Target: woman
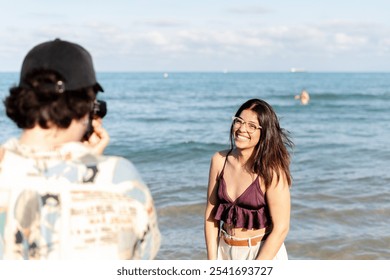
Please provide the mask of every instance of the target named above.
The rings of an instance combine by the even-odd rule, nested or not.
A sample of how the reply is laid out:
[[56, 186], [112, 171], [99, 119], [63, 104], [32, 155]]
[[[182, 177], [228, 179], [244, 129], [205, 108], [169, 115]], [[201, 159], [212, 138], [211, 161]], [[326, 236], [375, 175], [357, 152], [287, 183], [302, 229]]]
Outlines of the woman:
[[287, 259], [287, 254], [284, 244], [289, 228], [290, 214], [290, 194], [289, 190], [292, 180], [289, 168], [290, 158], [287, 148], [294, 146], [284, 130], [280, 128], [277, 116], [270, 105], [259, 99], [251, 99], [244, 103], [234, 115], [230, 131], [231, 150], [217, 152], [211, 159], [205, 217], [205, 236], [208, 259]]

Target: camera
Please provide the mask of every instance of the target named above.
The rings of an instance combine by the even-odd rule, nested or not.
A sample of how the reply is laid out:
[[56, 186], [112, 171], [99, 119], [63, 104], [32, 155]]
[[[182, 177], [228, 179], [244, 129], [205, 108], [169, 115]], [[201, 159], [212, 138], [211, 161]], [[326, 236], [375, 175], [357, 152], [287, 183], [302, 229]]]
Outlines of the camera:
[[82, 140], [85, 141], [87, 141], [92, 134], [94, 130], [93, 131], [92, 120], [95, 119], [100, 118], [104, 118], [107, 113], [107, 105], [105, 101], [101, 100], [95, 100], [93, 104], [93, 107], [90, 113], [87, 130], [86, 131], [85, 135], [84, 135]]
[[93, 107], [92, 116], [93, 114], [92, 118], [104, 118], [104, 117], [107, 113], [107, 105], [105, 101], [101, 100], [95, 100]]

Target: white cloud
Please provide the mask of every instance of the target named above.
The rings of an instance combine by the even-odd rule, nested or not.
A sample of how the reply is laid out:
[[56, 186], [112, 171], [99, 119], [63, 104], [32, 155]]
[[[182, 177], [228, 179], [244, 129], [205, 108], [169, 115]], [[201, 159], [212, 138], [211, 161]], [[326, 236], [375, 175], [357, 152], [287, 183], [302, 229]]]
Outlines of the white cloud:
[[272, 11], [268, 8], [260, 6], [245, 6], [241, 5], [236, 7], [230, 8], [228, 10], [229, 13], [241, 15], [261, 15], [271, 13]]
[[384, 54], [390, 55], [390, 38], [385, 38], [379, 41], [379, 49], [382, 55], [386, 55]]
[[170, 40], [165, 34], [158, 32], [150, 32], [148, 33], [147, 33], [143, 36], [146, 40], [148, 42], [152, 45], [160, 46], [164, 46], [169, 45], [170, 41]]
[[58, 37], [80, 43], [90, 50], [96, 61], [103, 61], [98, 65], [104, 69], [113, 69], [118, 68], [136, 71], [139, 66], [151, 68], [143, 70], [153, 70], [154, 65], [164, 64], [177, 69], [190, 69], [195, 65], [199, 68], [207, 69], [221, 62], [225, 62], [238, 68], [245, 69], [246, 65], [250, 68], [255, 61], [259, 65], [278, 65], [282, 68], [291, 67], [286, 64], [302, 61], [310, 61], [321, 66], [326, 58], [343, 61], [347, 60], [353, 63], [357, 56], [390, 57], [390, 27], [376, 23], [339, 20], [334, 20], [313, 24], [265, 25], [257, 24], [249, 25], [247, 29], [241, 26], [233, 27], [225, 27], [221, 24], [208, 28], [200, 26], [190, 25], [190, 21], [174, 19], [170, 20], [156, 18], [152, 20], [138, 20], [121, 24], [100, 20], [87, 21], [81, 24], [63, 23], [35, 25], [32, 29], [24, 28], [7, 28], [0, 30], [0, 56], [2, 63], [0, 70], [9, 68], [18, 69], [22, 56], [34, 45], [42, 41]]
[[334, 41], [337, 46], [341, 49], [344, 50], [348, 50], [352, 48], [358, 48], [363, 45], [364, 45], [368, 42], [367, 38], [366, 38], [362, 36], [354, 36], [348, 35], [344, 33], [338, 33], [334, 34]]
[[[91, 26], [94, 30], [92, 34], [100, 40], [98, 44], [112, 54], [125, 54], [127, 59], [141, 57], [154, 57], [155, 61], [163, 57], [166, 61], [170, 60], [171, 67], [183, 68], [181, 60], [198, 59], [197, 64], [210, 63], [214, 60], [222, 60], [233, 63], [239, 63], [239, 67], [244, 67], [245, 63], [249, 64], [253, 61], [272, 60], [280, 60], [281, 56], [287, 63], [298, 59], [317, 61], [333, 57], [336, 61], [338, 56], [342, 56], [343, 61], [348, 58], [353, 62], [355, 56], [363, 52], [367, 55], [377, 56], [380, 52], [383, 56], [389, 48], [389, 40], [382, 40], [383, 28], [378, 28], [373, 33], [369, 25], [346, 22], [333, 22], [320, 25], [277, 26], [241, 29], [218, 30], [214, 29], [206, 30], [198, 28], [187, 29], [183, 28], [169, 29], [151, 29], [147, 32], [135, 29], [129, 30], [107, 26]], [[191, 64], [185, 67], [191, 68]]]
[[136, 26], [142, 26], [150, 28], [169, 28], [182, 27], [188, 25], [187, 21], [168, 19], [149, 19], [147, 20], [137, 20], [132, 23]]

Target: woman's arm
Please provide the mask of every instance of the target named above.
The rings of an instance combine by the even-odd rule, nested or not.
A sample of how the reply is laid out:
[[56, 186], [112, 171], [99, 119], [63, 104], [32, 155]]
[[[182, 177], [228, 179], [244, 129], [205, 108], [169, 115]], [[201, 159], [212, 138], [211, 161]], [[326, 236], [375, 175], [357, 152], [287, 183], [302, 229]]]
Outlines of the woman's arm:
[[288, 184], [283, 172], [280, 177], [278, 182], [276, 182], [277, 175], [275, 173], [273, 182], [271, 186], [267, 189], [266, 194], [266, 198], [268, 203], [270, 214], [272, 221], [272, 230], [265, 242], [256, 259], [263, 260], [272, 260], [276, 255], [283, 243], [287, 235], [289, 230], [290, 218], [290, 212], [291, 208], [290, 203], [290, 192]]
[[216, 166], [220, 166], [221, 156], [218, 152], [211, 158], [208, 187], [207, 198], [207, 202], [205, 211], [204, 224], [204, 230], [207, 252], [207, 257], [210, 261], [217, 258], [218, 235], [219, 231], [219, 226], [218, 222], [214, 220], [214, 217], [217, 205], [217, 179], [219, 174], [219, 170]]

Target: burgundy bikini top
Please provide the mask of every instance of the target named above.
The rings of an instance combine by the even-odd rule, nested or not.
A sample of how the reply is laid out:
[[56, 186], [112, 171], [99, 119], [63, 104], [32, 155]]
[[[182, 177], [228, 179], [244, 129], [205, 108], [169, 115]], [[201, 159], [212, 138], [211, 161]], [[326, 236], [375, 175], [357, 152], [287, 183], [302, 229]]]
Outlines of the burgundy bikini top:
[[233, 201], [229, 196], [227, 192], [226, 183], [223, 177], [224, 170], [229, 153], [228, 153], [221, 173], [219, 177], [219, 183], [217, 195], [219, 204], [215, 216], [215, 220], [224, 222], [231, 225], [235, 228], [255, 229], [259, 229], [267, 227], [271, 220], [269, 214], [268, 207], [263, 193], [260, 187], [259, 176], [254, 180], [242, 194]]

